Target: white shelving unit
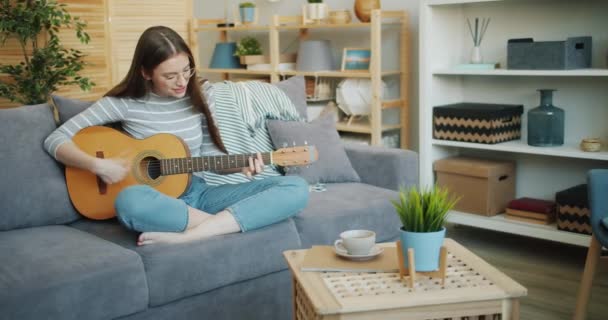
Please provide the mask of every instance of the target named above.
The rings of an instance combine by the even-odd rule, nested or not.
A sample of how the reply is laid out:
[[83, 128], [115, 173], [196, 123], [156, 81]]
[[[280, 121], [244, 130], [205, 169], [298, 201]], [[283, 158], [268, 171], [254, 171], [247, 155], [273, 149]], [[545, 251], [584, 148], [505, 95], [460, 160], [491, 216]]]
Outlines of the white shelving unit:
[[[595, 168], [608, 168], [608, 37], [606, 33], [605, 14], [608, 10], [608, 1], [594, 0], [580, 1], [548, 0], [424, 0], [420, 10], [420, 133], [420, 180], [423, 187], [435, 183], [433, 161], [453, 155], [469, 155], [487, 158], [512, 160], [516, 162], [516, 197], [525, 196], [553, 200], [556, 192], [586, 182], [586, 171]], [[459, 102], [474, 102], [523, 104], [522, 139], [493, 145], [439, 140], [432, 138], [432, 112], [434, 106]], [[532, 37], [536, 41], [550, 41], [565, 40], [568, 36], [593, 36], [592, 68], [581, 70], [506, 70], [507, 39]], [[536, 89], [553, 88], [558, 90], [554, 96], [554, 105], [566, 110], [565, 144], [559, 147], [543, 148], [528, 146], [527, 141], [527, 111], [539, 105], [540, 97]], [[453, 210], [448, 220], [454, 223], [583, 246], [589, 245], [589, 236], [557, 230], [555, 225], [544, 226], [508, 220], [502, 216], [488, 217]], [[492, 18], [481, 47], [484, 63], [499, 63], [502, 68], [494, 70], [460, 70], [455, 66], [468, 62], [473, 43], [466, 24], [466, 18]], [[583, 137], [600, 137], [605, 147], [598, 153], [582, 152], [578, 146]]]

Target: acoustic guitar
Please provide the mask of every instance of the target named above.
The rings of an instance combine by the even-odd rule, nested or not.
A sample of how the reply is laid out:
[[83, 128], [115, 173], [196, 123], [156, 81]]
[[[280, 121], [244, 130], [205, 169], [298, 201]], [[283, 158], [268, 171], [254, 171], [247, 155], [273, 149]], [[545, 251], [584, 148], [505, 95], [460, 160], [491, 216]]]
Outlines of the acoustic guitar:
[[[249, 157], [256, 157], [256, 154], [223, 155], [219, 156], [190, 157], [189, 149], [183, 140], [175, 135], [163, 133], [154, 135], [144, 139], [135, 139], [117, 130], [101, 126], [92, 126], [79, 131], [73, 138], [73, 142], [87, 154], [100, 158], [122, 158], [129, 162], [130, 170], [126, 177], [118, 183], [108, 185], [100, 178], [89, 171], [66, 166], [66, 180], [69, 196], [76, 209], [86, 217], [99, 220], [108, 219], [115, 216], [114, 201], [119, 192], [127, 186], [139, 184], [146, 184], [167, 195], [178, 198], [189, 188], [191, 173], [202, 171], [217, 171], [245, 167], [249, 166]], [[265, 164], [273, 164], [281, 166], [292, 166], [307, 165], [319, 159], [315, 146], [298, 146], [290, 148], [284, 148], [261, 154]]]

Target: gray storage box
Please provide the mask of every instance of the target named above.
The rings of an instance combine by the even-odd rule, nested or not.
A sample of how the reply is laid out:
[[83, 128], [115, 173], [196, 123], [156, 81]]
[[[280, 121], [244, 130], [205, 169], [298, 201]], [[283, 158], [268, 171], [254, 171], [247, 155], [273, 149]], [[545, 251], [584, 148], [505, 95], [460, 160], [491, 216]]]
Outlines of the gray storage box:
[[544, 41], [534, 42], [532, 38], [518, 39], [509, 39], [507, 47], [507, 69], [559, 70], [570, 69], [591, 68], [592, 36], [584, 36], [582, 37], [571, 37], [564, 41]]

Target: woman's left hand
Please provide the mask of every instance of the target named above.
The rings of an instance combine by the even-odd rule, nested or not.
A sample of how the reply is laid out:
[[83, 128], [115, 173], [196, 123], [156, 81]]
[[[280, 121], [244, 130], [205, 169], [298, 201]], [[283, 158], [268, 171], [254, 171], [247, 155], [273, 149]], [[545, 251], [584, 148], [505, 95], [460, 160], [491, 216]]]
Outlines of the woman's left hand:
[[246, 175], [248, 178], [252, 178], [253, 175], [260, 173], [263, 171], [264, 163], [262, 158], [261, 153], [257, 152], [256, 158], [250, 157], [249, 158], [249, 167], [247, 167], [243, 168], [242, 173]]

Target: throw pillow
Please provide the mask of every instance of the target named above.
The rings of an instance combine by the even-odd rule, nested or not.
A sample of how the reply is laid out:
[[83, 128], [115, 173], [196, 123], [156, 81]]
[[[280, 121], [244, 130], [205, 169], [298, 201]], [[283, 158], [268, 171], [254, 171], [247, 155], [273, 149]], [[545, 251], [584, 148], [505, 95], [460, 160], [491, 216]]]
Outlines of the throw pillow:
[[3, 231], [20, 228], [70, 223], [79, 217], [71, 204], [67, 191], [64, 174], [64, 168], [49, 155], [43, 147], [43, 141], [56, 127], [50, 105], [46, 104], [30, 105], [7, 109], [0, 109], [0, 118], [2, 122], [0, 129], [0, 161], [6, 169], [0, 171], [0, 230]]
[[607, 217], [603, 219], [602, 218], [602, 223], [607, 230], [608, 230], [608, 217]]
[[90, 106], [93, 102], [74, 99], [59, 96], [55, 95], [52, 95], [52, 102], [58, 111], [59, 117], [59, 125], [63, 124], [63, 123], [79, 113], [83, 111]]
[[297, 145], [303, 145], [305, 141], [308, 145], [315, 146], [318, 152], [319, 156], [318, 160], [307, 167], [294, 167], [287, 170], [286, 175], [298, 175], [304, 178], [308, 182], [312, 184], [321, 183], [360, 182], [360, 177], [352, 166], [336, 129], [334, 119], [332, 115], [327, 115], [307, 123], [303, 122], [291, 121], [269, 120], [267, 124], [270, 135], [275, 148], [281, 148], [284, 144], [293, 145], [293, 141]]
[[277, 87], [283, 91], [289, 98], [295, 106], [300, 116], [305, 120], [307, 120], [307, 104], [306, 100], [305, 77], [303, 76], [295, 76], [288, 79], [274, 84]]

